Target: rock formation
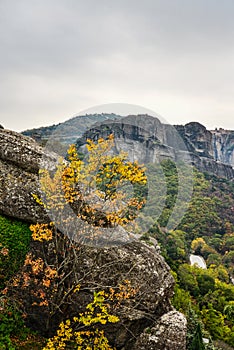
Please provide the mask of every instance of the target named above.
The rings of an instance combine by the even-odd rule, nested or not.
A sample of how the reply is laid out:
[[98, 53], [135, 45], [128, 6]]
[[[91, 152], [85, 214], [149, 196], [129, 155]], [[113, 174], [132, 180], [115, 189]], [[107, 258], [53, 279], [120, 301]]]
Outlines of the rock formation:
[[105, 137], [112, 133], [115, 135], [115, 142], [116, 154], [121, 150], [127, 152], [131, 161], [137, 160], [143, 164], [160, 162], [164, 159], [170, 159], [177, 162], [183, 161], [196, 167], [198, 170], [231, 180], [234, 178], [234, 172], [232, 160], [234, 157], [234, 132], [230, 132], [226, 138], [226, 147], [221, 148], [223, 153], [217, 151], [217, 135], [214, 142], [214, 133], [210, 132], [202, 125], [195, 122], [189, 123], [184, 126], [173, 126], [161, 123], [158, 119], [145, 115], [123, 117], [121, 120], [108, 120], [101, 123], [97, 123], [82, 136], [77, 142], [78, 147], [82, 146], [85, 142], [86, 138], [91, 138], [96, 139], [100, 137]]
[[201, 157], [209, 158], [213, 158], [213, 153], [212, 136], [211, 132], [207, 130], [204, 126], [199, 123], [195, 122], [190, 122], [192, 123], [189, 123], [184, 126], [175, 126], [180, 135], [183, 139], [186, 145], [188, 151]]
[[207, 159], [208, 158], [227, 165], [234, 167], [234, 131], [230, 130], [219, 129], [208, 131], [202, 124], [195, 122], [191, 122], [183, 126], [179, 125], [174, 126], [182, 138], [185, 144], [188, 151], [194, 155]]
[[186, 318], [180, 313], [176, 311], [171, 311], [160, 317], [153, 327], [149, 327], [143, 332], [141, 334], [134, 345], [133, 350], [157, 349], [158, 350], [171, 350], [186, 349], [186, 343], [185, 341], [186, 337]]
[[[82, 288], [78, 294], [64, 300], [63, 306], [49, 318], [49, 308], [32, 305], [32, 288], [19, 286], [12, 289], [11, 296], [20, 303], [28, 314], [27, 323], [32, 329], [42, 331], [45, 336], [52, 335], [62, 320], [70, 318], [84, 311], [84, 306], [92, 300], [92, 290], [103, 289], [107, 286], [116, 286], [126, 280], [130, 281], [132, 289], [136, 290], [136, 294], [118, 307], [116, 312], [121, 321], [114, 324], [106, 324], [103, 328], [111, 344], [118, 349], [131, 350], [136, 342], [134, 349], [139, 349], [144, 345], [144, 350], [157, 349], [165, 349], [174, 350], [177, 343], [179, 349], [185, 349], [186, 329], [186, 320], [182, 315], [174, 310], [170, 303], [173, 292], [174, 282], [167, 265], [155, 246], [150, 246], [138, 241], [119, 247], [103, 248], [79, 247], [79, 269], [74, 270], [73, 265], [67, 265], [63, 275], [69, 272], [69, 281], [75, 279], [81, 282]], [[160, 342], [147, 341], [148, 327], [153, 334], [160, 336]], [[34, 244], [32, 251], [36, 260], [42, 256], [39, 244]], [[57, 293], [49, 302], [57, 303]], [[25, 266], [22, 271], [22, 276], [29, 271]]]
[[211, 131], [212, 135], [212, 139], [214, 154], [214, 159], [220, 162], [234, 166], [234, 131], [226, 130], [225, 130], [221, 128], [218, 130]]
[[[234, 131], [220, 129], [212, 131], [207, 130], [204, 126], [196, 122], [192, 122], [185, 125], [170, 125], [161, 123], [159, 120], [148, 115], [143, 115], [122, 117], [114, 114], [95, 114], [75, 117], [61, 124], [49, 127], [30, 130], [25, 131], [24, 134], [34, 137], [38, 141], [46, 142], [53, 134], [52, 138], [66, 144], [76, 142], [85, 132], [91, 128], [97, 132], [101, 124], [114, 131], [115, 135], [119, 140], [116, 144], [116, 148], [124, 147], [122, 149], [127, 151], [131, 158], [131, 154], [141, 162], [145, 163], [155, 161], [159, 161], [166, 158], [175, 159], [180, 159], [189, 161], [201, 171], [205, 171], [220, 177], [229, 179], [233, 179], [234, 175], [233, 167], [234, 165]], [[103, 126], [102, 131], [107, 132]]]
[[43, 221], [48, 220], [45, 212], [42, 207], [35, 203], [33, 196], [33, 194], [38, 194], [39, 188], [38, 173], [42, 160], [48, 158], [51, 162], [56, 162], [56, 156], [51, 154], [47, 154], [45, 149], [41, 148], [34, 140], [30, 138], [9, 130], [4, 129], [0, 129], [0, 211], [6, 215], [21, 219], [30, 222]]

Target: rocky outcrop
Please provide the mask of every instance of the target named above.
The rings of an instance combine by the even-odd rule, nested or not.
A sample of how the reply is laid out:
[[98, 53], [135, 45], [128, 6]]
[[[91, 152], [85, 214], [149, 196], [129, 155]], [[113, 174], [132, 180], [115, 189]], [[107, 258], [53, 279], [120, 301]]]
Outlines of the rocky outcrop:
[[205, 128], [204, 126], [199, 123], [195, 122], [190, 122], [192, 123], [189, 123], [184, 126], [175, 126], [175, 127], [184, 141], [187, 149], [189, 152], [197, 155], [201, 157], [209, 158], [213, 158], [214, 155], [212, 141], [212, 133]]
[[[96, 140], [101, 137], [107, 138], [110, 134], [114, 134], [115, 137], [114, 142], [114, 148], [113, 152], [118, 154], [122, 151], [126, 152], [130, 161], [134, 161], [136, 160], [140, 163], [144, 164], [151, 163], [158, 163], [162, 160], [167, 158], [175, 160], [177, 157], [177, 146], [176, 149], [167, 141], [167, 131], [164, 125], [156, 118], [145, 115], [132, 116], [132, 115], [116, 121], [108, 120], [101, 123], [97, 123], [85, 132], [83, 136], [76, 141], [77, 148], [81, 148], [84, 153], [86, 151], [84, 146], [87, 138], [90, 138]], [[178, 145], [178, 140], [176, 140], [174, 144]], [[176, 132], [174, 137], [179, 136]]]
[[46, 213], [41, 206], [36, 203], [33, 194], [38, 194], [39, 189], [38, 172], [43, 163], [40, 162], [47, 160], [52, 163], [56, 163], [56, 156], [48, 153], [42, 148], [32, 139], [12, 131], [4, 129], [0, 129], [0, 211], [6, 215], [21, 219], [27, 221], [32, 222], [48, 220]]
[[145, 329], [143, 333], [139, 336], [132, 350], [144, 350], [148, 349], [167, 350], [182, 350], [186, 349], [186, 327], [187, 321], [185, 317], [180, 313], [176, 311], [170, 311], [162, 316], [155, 324], [152, 328], [149, 327]]
[[202, 125], [196, 122], [192, 122], [182, 126], [174, 126], [184, 141], [186, 147], [190, 154], [191, 163], [201, 171], [210, 173], [220, 177], [226, 178], [230, 180], [234, 179], [234, 131], [229, 131], [221, 129], [213, 131], [209, 131]]
[[[127, 279], [130, 283], [131, 287], [136, 292], [134, 296], [120, 304], [114, 311], [121, 321], [114, 324], [106, 324], [103, 328], [111, 344], [118, 349], [131, 350], [139, 337], [139, 344], [145, 344], [144, 349], [152, 350], [152, 342], [146, 343], [144, 334], [148, 331], [145, 329], [150, 327], [151, 331], [160, 334], [160, 345], [155, 343], [153, 349], [163, 349], [161, 344], [165, 344], [165, 349], [174, 350], [176, 341], [181, 350], [185, 349], [183, 345], [186, 337], [185, 330], [185, 321], [182, 315], [174, 311], [170, 303], [170, 299], [173, 294], [174, 281], [170, 273], [169, 268], [159, 253], [156, 247], [137, 241], [123, 246], [103, 249], [97, 249], [89, 247], [80, 247], [77, 251], [79, 259], [79, 268], [74, 268], [74, 259], [63, 268], [63, 276], [69, 275], [68, 281], [78, 280], [81, 285], [81, 289], [77, 295], [73, 293], [70, 297], [65, 298], [60, 308], [51, 315], [49, 307], [39, 307], [33, 303], [34, 299], [32, 286], [28, 287], [20, 284], [12, 289], [11, 296], [20, 303], [24, 310], [28, 314], [27, 323], [33, 329], [43, 331], [45, 336], [52, 335], [61, 321], [72, 317], [84, 311], [84, 306], [92, 300], [92, 291], [96, 290], [105, 289], [109, 286], [117, 286]], [[32, 250], [34, 259], [39, 259], [43, 253], [38, 245], [34, 245]], [[57, 304], [59, 291], [50, 298], [51, 305]], [[29, 271], [27, 265], [21, 272], [22, 279]], [[53, 264], [52, 254], [49, 262]], [[139, 349], [137, 344], [133, 349]]]
[[100, 132], [100, 124], [105, 125], [102, 129], [103, 136], [108, 133], [108, 129], [115, 133], [116, 138], [119, 139], [116, 143], [117, 150], [122, 149], [128, 152], [131, 160], [136, 159], [143, 163], [160, 161], [166, 158], [189, 161], [201, 171], [206, 171], [212, 174], [229, 179], [233, 179], [234, 173], [232, 169], [234, 166], [234, 131], [230, 131], [221, 129], [212, 131], [207, 130], [202, 124], [196, 122], [192, 122], [185, 125], [170, 125], [161, 123], [159, 119], [148, 115], [132, 115], [125, 117], [113, 114], [96, 114], [75, 117], [63, 123], [49, 127], [30, 130], [25, 131], [24, 134], [32, 136], [38, 141], [44, 143], [52, 137], [55, 141], [59, 140], [60, 142], [65, 144], [77, 142], [77, 139], [90, 133], [86, 131], [90, 129]]
[[217, 161], [211, 158], [201, 157], [193, 153], [190, 153], [190, 160], [191, 164], [195, 166], [196, 168], [202, 172], [206, 172], [216, 176], [230, 180], [234, 180], [234, 168], [230, 165]]
[[228, 138], [229, 141], [228, 152], [225, 159], [229, 158], [229, 162], [224, 162], [224, 157], [217, 158], [217, 153], [214, 146], [214, 134], [206, 129], [203, 125], [195, 122], [189, 123], [184, 126], [173, 126], [161, 123], [158, 119], [147, 115], [139, 115], [137, 116], [129, 116], [116, 121], [110, 120], [95, 124], [92, 128], [86, 131], [82, 138], [78, 139], [77, 144], [77, 148], [81, 147], [84, 152], [86, 150], [82, 147], [86, 142], [86, 138], [96, 139], [107, 136], [113, 133], [115, 136], [115, 152], [125, 151], [131, 161], [137, 160], [141, 163], [145, 164], [150, 163], [158, 163], [165, 159], [170, 159], [176, 162], [184, 161], [196, 167], [198, 170], [231, 180], [234, 178], [234, 170], [231, 162], [234, 146], [232, 139], [231, 132]]
[[212, 139], [214, 154], [214, 159], [217, 161], [234, 166], [234, 131], [229, 130], [225, 130], [221, 128], [213, 131], [211, 131], [212, 135]]
[[202, 158], [208, 158], [233, 167], [234, 165], [234, 131], [221, 129], [223, 128], [210, 131], [205, 128], [204, 126], [199, 123], [195, 122], [191, 122], [183, 126], [175, 126], [177, 130], [183, 139], [189, 152], [193, 154]]

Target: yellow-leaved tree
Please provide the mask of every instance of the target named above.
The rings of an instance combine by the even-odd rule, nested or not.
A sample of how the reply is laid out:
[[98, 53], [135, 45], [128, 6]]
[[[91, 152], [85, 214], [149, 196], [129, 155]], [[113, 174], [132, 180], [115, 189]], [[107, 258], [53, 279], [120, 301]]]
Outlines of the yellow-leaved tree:
[[[119, 321], [116, 310], [122, 301], [134, 297], [137, 292], [125, 277], [115, 285], [109, 286], [106, 290], [98, 289], [95, 281], [88, 277], [93, 274], [92, 267], [86, 268], [85, 264], [92, 248], [79, 243], [79, 237], [90, 233], [90, 226], [98, 236], [100, 228], [112, 229], [119, 225], [125, 226], [132, 222], [145, 203], [144, 193], [147, 181], [144, 168], [136, 162], [128, 162], [126, 154], [122, 153], [115, 155], [111, 152], [114, 142], [114, 138], [111, 134], [107, 140], [99, 139], [96, 143], [91, 140], [87, 140], [87, 156], [81, 161], [74, 145], [69, 147], [67, 160], [61, 159], [53, 172], [45, 169], [40, 171], [41, 196], [34, 195], [37, 202], [44, 206], [52, 219], [50, 222], [31, 225], [32, 237], [34, 241], [34, 249], [26, 256], [24, 272], [20, 276], [16, 276], [13, 283], [23, 295], [17, 298], [23, 300], [25, 294], [30, 293], [30, 300], [24, 301], [25, 308], [35, 322], [41, 322], [39, 326], [44, 329], [44, 335], [51, 337], [44, 349], [111, 349], [102, 327], [105, 323], [115, 323]], [[84, 295], [88, 294], [90, 299], [90, 290], [94, 298], [85, 305], [82, 306]], [[64, 315], [73, 304], [73, 312], [72, 318], [64, 319]], [[103, 275], [105, 268], [109, 268], [107, 263], [103, 268]]]
[[87, 145], [88, 155], [86, 160], [80, 160], [75, 145], [71, 145], [68, 151], [68, 164], [61, 159], [56, 171], [52, 174], [47, 170], [40, 170], [40, 181], [43, 198], [36, 198], [38, 202], [42, 204], [49, 210], [60, 213], [59, 217], [59, 224], [63, 217], [63, 210], [65, 205], [69, 204], [74, 211], [78, 218], [94, 226], [111, 227], [118, 225], [124, 226], [134, 219], [144, 204], [145, 200], [142, 189], [144, 189], [147, 182], [144, 166], [139, 165], [137, 161], [131, 162], [127, 160], [127, 154], [123, 152], [117, 155], [110, 154], [110, 152], [114, 144], [114, 138], [111, 134], [106, 141], [101, 138], [96, 143], [89, 139], [87, 141]]

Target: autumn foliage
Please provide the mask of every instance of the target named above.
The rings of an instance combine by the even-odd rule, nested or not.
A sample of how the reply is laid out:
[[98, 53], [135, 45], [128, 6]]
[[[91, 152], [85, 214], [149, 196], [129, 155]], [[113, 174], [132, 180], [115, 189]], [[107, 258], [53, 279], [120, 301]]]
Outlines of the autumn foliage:
[[[145, 186], [147, 182], [144, 168], [136, 162], [132, 163], [127, 160], [126, 154], [112, 155], [111, 150], [113, 143], [112, 134], [107, 140], [99, 139], [97, 143], [87, 139], [87, 146], [88, 156], [83, 160], [79, 159], [77, 151], [73, 145], [69, 148], [67, 160], [60, 159], [54, 172], [43, 168], [40, 173], [41, 195], [33, 195], [37, 202], [45, 207], [48, 213], [56, 220], [46, 223], [38, 223], [30, 226], [33, 242], [33, 249], [27, 254], [22, 272], [14, 277], [12, 283], [17, 289], [17, 299], [26, 306], [25, 319], [29, 314], [43, 329], [43, 335], [51, 337], [43, 350], [64, 349], [112, 349], [102, 327], [108, 323], [115, 323], [119, 321], [117, 311], [122, 302], [134, 297], [137, 292], [126, 278], [107, 288], [97, 290], [97, 286], [89, 291], [86, 305], [80, 305], [81, 295], [86, 295], [87, 283], [86, 277], [93, 272], [80, 266], [86, 258], [88, 251], [84, 245], [77, 244], [66, 231], [67, 227], [74, 230], [74, 235], [86, 235], [85, 228], [91, 226], [97, 229], [101, 227], [112, 228], [119, 225], [125, 226], [135, 218], [145, 202], [144, 196], [139, 195], [139, 186]], [[63, 315], [71, 304], [77, 312], [64, 320]], [[74, 223], [74, 216], [82, 221], [85, 225], [77, 227]], [[25, 302], [24, 297], [25, 293], [31, 297]], [[69, 207], [68, 215], [64, 215], [66, 207]], [[90, 302], [90, 293], [93, 297]]]
[[88, 139], [86, 147], [89, 155], [84, 160], [80, 160], [75, 146], [71, 145], [68, 151], [68, 163], [61, 159], [56, 170], [52, 175], [48, 170], [44, 169], [40, 171], [40, 179], [42, 194], [42, 199], [35, 196], [37, 201], [56, 214], [61, 213], [66, 205], [70, 205], [78, 218], [95, 226], [112, 227], [118, 225], [124, 226], [130, 222], [135, 218], [145, 202], [144, 196], [140, 195], [139, 187], [145, 187], [147, 180], [145, 173], [145, 169], [136, 162], [131, 162], [127, 160], [127, 154], [123, 153], [116, 155], [111, 154], [111, 150], [114, 144], [113, 134], [107, 140], [101, 139], [96, 143]]

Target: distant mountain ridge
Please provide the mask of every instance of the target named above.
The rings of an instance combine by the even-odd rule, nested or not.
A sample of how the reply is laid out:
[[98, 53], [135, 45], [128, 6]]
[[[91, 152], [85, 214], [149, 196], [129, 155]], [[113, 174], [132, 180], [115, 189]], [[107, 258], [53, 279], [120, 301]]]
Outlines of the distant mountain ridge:
[[103, 122], [107, 120], [114, 120], [123, 118], [122, 116], [111, 113], [102, 113], [100, 114], [88, 114], [81, 116], [77, 116], [70, 119], [62, 123], [56, 124], [49, 126], [30, 129], [22, 132], [23, 135], [32, 137], [36, 141], [41, 144], [45, 144], [48, 140], [53, 133], [53, 137], [57, 137], [62, 139], [67, 144], [71, 143], [76, 142], [77, 138], [81, 137], [84, 132], [94, 124], [97, 123]]
[[89, 137], [96, 138], [114, 132], [116, 140], [116, 148], [125, 150], [130, 154], [134, 151], [137, 158], [142, 162], [154, 162], [157, 156], [159, 160], [162, 158], [168, 158], [175, 159], [184, 156], [184, 152], [189, 155], [190, 162], [197, 167], [200, 171], [204, 171], [229, 179], [234, 179], [234, 130], [225, 130], [221, 128], [211, 131], [201, 124], [197, 122], [191, 122], [184, 125], [178, 125], [172, 126], [167, 124], [163, 124], [156, 118], [146, 115], [131, 115], [124, 117], [113, 113], [109, 114], [104, 113], [100, 114], [93, 114], [75, 117], [63, 123], [56, 125], [28, 130], [24, 131], [23, 134], [31, 137], [41, 144], [45, 144], [51, 137], [65, 144], [75, 143], [80, 139]]

